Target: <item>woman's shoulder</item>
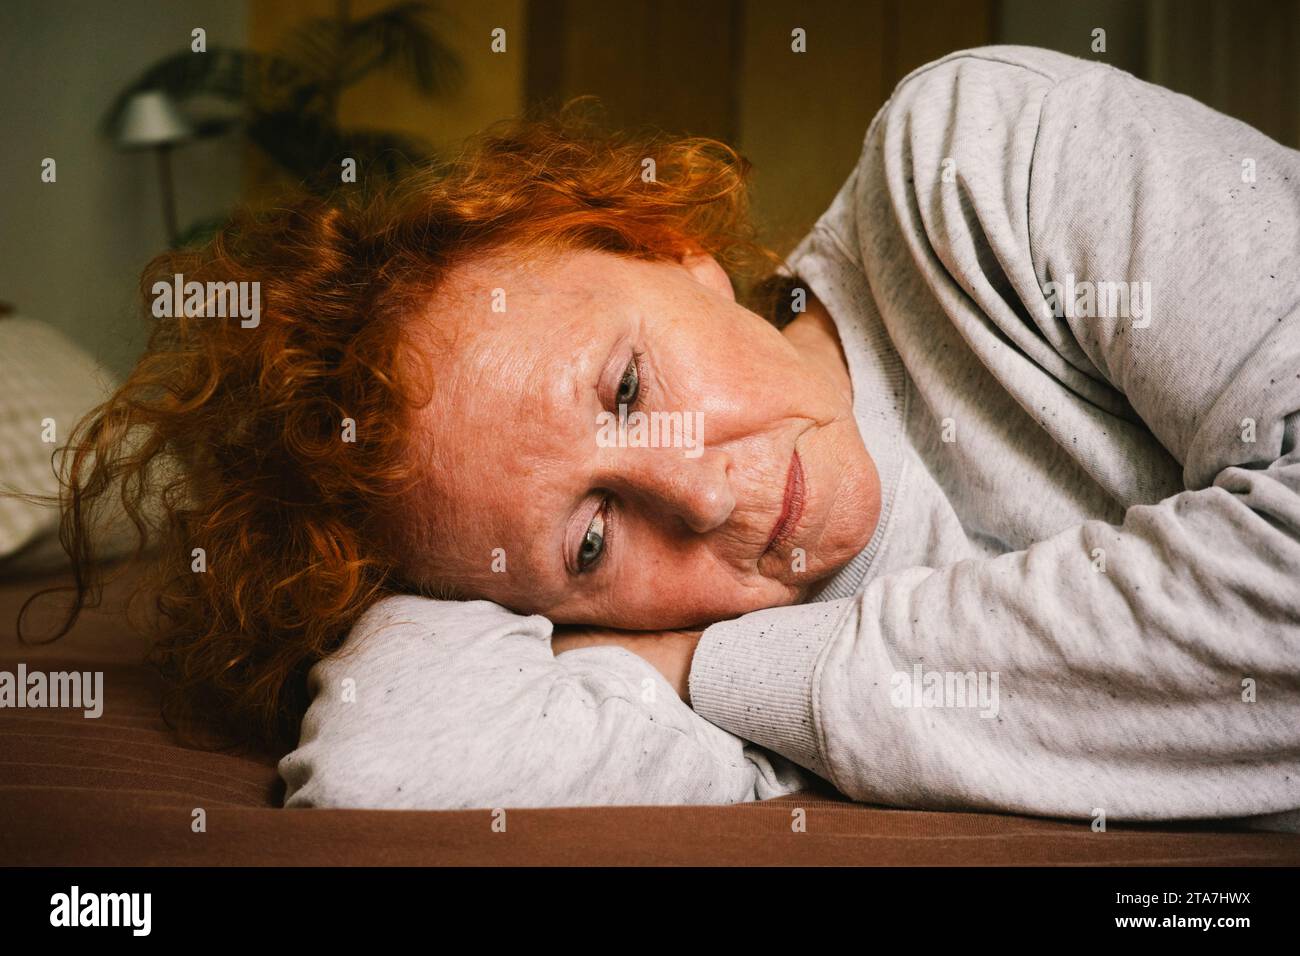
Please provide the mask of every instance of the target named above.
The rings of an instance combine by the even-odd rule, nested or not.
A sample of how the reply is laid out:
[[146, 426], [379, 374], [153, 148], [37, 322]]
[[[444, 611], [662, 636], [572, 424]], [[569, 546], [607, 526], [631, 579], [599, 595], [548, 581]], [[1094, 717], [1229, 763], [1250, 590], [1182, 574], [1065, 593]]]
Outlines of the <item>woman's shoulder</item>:
[[1009, 45], [992, 45], [956, 51], [917, 68], [903, 78], [895, 88], [895, 94], [920, 80], [940, 81], [959, 76], [987, 76], [1025, 74], [1037, 76], [1054, 84], [1078, 75], [1099, 69], [1113, 69], [1105, 64], [1038, 47]]
[[987, 46], [955, 52], [915, 69], [898, 83], [885, 105], [879, 110], [868, 129], [863, 154], [869, 153], [874, 133], [883, 134], [884, 126], [909, 127], [917, 124], [950, 127], [962, 119], [968, 126], [992, 115], [1011, 115], [1024, 110], [1036, 110], [1051, 91], [1071, 81], [1089, 82], [1089, 76], [1099, 82], [1116, 77], [1132, 78], [1110, 65], [1039, 48], [1020, 46]]

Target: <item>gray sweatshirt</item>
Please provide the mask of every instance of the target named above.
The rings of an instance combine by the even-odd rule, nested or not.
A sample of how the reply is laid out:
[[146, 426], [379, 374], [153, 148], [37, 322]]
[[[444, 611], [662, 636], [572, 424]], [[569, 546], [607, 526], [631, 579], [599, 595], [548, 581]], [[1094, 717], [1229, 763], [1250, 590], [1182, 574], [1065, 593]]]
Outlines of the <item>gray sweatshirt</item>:
[[807, 604], [758, 611], [705, 630], [690, 673], [691, 710], [646, 661], [618, 647], [551, 653], [551, 622], [488, 604], [394, 597], [372, 608], [337, 653], [315, 667], [299, 747], [280, 762], [288, 806], [431, 808], [740, 802], [792, 792], [819, 775], [851, 799], [908, 808], [1007, 811], [1081, 819], [1140, 820], [1271, 815], [1262, 825], [1293, 826], [1300, 803], [1300, 156], [1235, 120], [1106, 66], [1030, 48], [994, 47], [954, 54], [911, 73], [872, 122], [858, 164], [828, 210], [787, 261], [832, 314], [851, 370], [856, 420], [882, 477], [882, 519], [869, 545]]

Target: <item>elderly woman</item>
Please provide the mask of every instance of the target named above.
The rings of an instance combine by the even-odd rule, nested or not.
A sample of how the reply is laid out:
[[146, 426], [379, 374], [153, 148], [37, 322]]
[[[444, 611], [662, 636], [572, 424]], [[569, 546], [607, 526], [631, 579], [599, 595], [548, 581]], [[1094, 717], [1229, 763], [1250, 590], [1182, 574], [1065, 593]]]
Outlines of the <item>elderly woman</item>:
[[[744, 162], [718, 143], [605, 136], [557, 122], [517, 124], [481, 137], [447, 173], [360, 208], [298, 206], [241, 223], [206, 249], [163, 257], [145, 277], [260, 282], [260, 324], [185, 316], [162, 322], [134, 375], [80, 436], [67, 533], [86, 563], [90, 508], [122, 476], [140, 497], [149, 464], [167, 462], [159, 654], [180, 719], [266, 740], [301, 739], [280, 765], [288, 806], [473, 807], [746, 801], [791, 791], [821, 777], [850, 798], [913, 808], [983, 809], [1109, 820], [1273, 815], [1300, 807], [1300, 158], [1237, 121], [1110, 68], [1034, 49], [992, 48], [955, 54], [910, 75], [873, 122], [856, 168], [818, 224], [767, 282], [744, 213]], [[636, 413], [699, 425], [699, 433], [646, 427]]]

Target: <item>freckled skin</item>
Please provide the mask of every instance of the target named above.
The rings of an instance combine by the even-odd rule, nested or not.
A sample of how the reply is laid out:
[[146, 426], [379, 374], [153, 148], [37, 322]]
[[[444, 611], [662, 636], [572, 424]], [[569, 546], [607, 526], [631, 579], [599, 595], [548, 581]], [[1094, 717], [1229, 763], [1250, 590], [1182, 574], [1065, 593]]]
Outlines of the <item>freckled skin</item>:
[[[422, 317], [440, 343], [423, 350], [435, 395], [416, 420], [429, 449], [430, 478], [414, 507], [431, 520], [411, 559], [416, 579], [450, 582], [470, 596], [489, 599], [521, 613], [543, 613], [557, 623], [645, 630], [697, 626], [765, 607], [796, 603], [866, 546], [880, 516], [880, 481], [852, 416], [852, 388], [832, 323], [818, 302], [781, 332], [736, 302], [726, 273], [707, 254], [651, 263], [592, 251], [573, 251], [527, 262], [502, 254], [457, 268]], [[598, 413], [616, 409], [616, 396], [634, 350], [640, 354], [640, 395], [629, 410], [702, 412], [704, 451], [689, 458], [682, 448], [601, 447], [596, 440]], [[804, 512], [788, 539], [763, 553], [781, 512], [792, 450], [797, 449], [806, 480]], [[590, 571], [569, 573], [586, 531], [608, 496], [603, 555]], [[493, 289], [505, 290], [507, 312], [492, 312]], [[493, 549], [504, 549], [506, 571], [493, 573]], [[794, 548], [804, 549], [806, 569], [794, 570]]]

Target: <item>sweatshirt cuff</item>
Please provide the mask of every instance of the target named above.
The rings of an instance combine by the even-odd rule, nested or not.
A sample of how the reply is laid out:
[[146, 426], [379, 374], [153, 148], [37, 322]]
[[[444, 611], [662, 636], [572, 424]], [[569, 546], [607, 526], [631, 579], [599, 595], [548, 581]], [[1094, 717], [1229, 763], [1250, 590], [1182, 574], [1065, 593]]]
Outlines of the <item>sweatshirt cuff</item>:
[[834, 631], [837, 616], [829, 605], [821, 612], [815, 604], [766, 609], [733, 620], [712, 624], [703, 633], [694, 654], [689, 679], [690, 704], [696, 713], [725, 730], [779, 754], [824, 777], [813, 696], [816, 666], [822, 650]]

